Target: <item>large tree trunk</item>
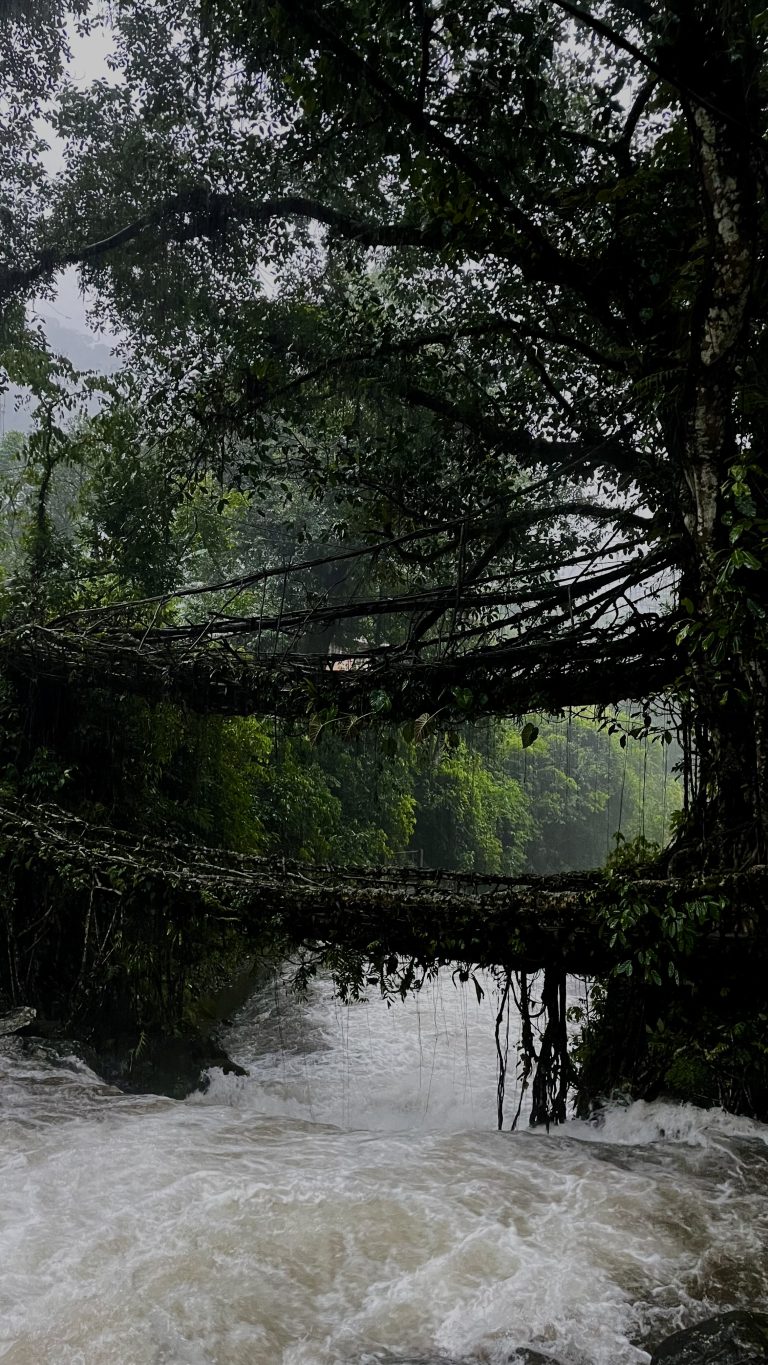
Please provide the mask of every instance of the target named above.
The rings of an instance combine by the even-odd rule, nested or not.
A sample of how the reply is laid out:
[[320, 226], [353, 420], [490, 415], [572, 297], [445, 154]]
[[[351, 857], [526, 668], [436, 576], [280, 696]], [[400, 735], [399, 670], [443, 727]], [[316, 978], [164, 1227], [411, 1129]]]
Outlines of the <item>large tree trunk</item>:
[[755, 104], [757, 58], [744, 3], [697, 3], [682, 0], [677, 9], [679, 25], [675, 41], [675, 62], [688, 124], [706, 231], [707, 262], [691, 321], [687, 378], [680, 417], [681, 491], [689, 549], [687, 582], [690, 656], [688, 676], [695, 726], [699, 784], [693, 812], [695, 837], [706, 864], [731, 866], [768, 857], [767, 693], [764, 645], [746, 599], [757, 589], [754, 566], [744, 567], [743, 552], [749, 550], [749, 527], [732, 540], [734, 467], [756, 460], [739, 442], [735, 417], [741, 363], [747, 346], [757, 252], [760, 149], [756, 137], [760, 125]]

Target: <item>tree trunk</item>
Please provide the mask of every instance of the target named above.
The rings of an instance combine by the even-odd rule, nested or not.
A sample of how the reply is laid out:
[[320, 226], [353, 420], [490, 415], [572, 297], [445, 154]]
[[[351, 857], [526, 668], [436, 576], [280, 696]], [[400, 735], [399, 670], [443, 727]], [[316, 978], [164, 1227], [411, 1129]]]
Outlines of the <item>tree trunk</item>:
[[750, 563], [748, 524], [734, 537], [734, 485], [749, 476], [733, 473], [754, 460], [736, 434], [736, 398], [748, 336], [757, 251], [759, 186], [756, 55], [745, 4], [678, 3], [678, 29], [674, 44], [680, 94], [686, 113], [706, 232], [707, 260], [691, 320], [687, 378], [679, 416], [681, 489], [688, 546], [687, 605], [691, 620], [685, 634], [691, 650], [688, 677], [697, 738], [698, 788], [693, 814], [694, 833], [705, 864], [732, 867], [765, 859], [768, 854], [766, 747], [768, 716], [764, 641], [747, 604], [759, 565]]

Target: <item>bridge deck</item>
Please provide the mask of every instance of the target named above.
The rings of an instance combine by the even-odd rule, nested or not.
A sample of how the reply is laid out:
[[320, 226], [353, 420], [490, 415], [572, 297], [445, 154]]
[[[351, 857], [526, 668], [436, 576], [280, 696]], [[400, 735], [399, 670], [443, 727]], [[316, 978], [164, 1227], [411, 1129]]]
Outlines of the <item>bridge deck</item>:
[[[412, 956], [422, 962], [454, 961], [531, 971], [550, 965], [585, 976], [604, 972], [627, 956], [627, 948], [605, 931], [603, 912], [619, 890], [597, 871], [544, 877], [491, 878], [426, 869], [315, 866], [279, 858], [260, 858], [89, 824], [55, 807], [26, 807], [7, 801], [0, 804], [0, 859], [55, 868], [62, 880], [90, 895], [93, 888], [138, 901], [162, 888], [167, 900], [205, 906], [210, 914], [240, 925], [245, 936], [279, 933], [296, 945], [328, 943], [378, 959], [384, 952]], [[669, 907], [715, 897], [725, 908], [709, 928], [702, 924], [701, 949], [718, 953], [735, 940], [768, 950], [768, 868], [724, 877], [633, 881], [633, 899], [645, 907], [635, 931], [637, 943], [659, 940], [659, 916]]]

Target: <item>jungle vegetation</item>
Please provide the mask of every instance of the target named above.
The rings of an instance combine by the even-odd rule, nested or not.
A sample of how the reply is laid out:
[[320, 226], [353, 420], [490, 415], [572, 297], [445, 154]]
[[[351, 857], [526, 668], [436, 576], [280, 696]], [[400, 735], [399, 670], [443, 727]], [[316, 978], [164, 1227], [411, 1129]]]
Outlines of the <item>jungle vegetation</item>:
[[[382, 859], [407, 846], [471, 870], [547, 870], [562, 808], [576, 819], [557, 856], [570, 869], [604, 858], [607, 829], [641, 769], [646, 798], [632, 809], [641, 841], [665, 843], [671, 812], [648, 800], [648, 778], [662, 793], [672, 739], [681, 742], [685, 813], [667, 850], [651, 854], [656, 879], [748, 873], [768, 860], [764, 294], [766, 15], [751, 0], [597, 3], [320, 0], [9, 1], [0, 38], [1, 361], [6, 380], [35, 396], [32, 434], [6, 443], [2, 665], [8, 782], [28, 803], [52, 796], [100, 824], [169, 820], [207, 842], [326, 858]], [[34, 311], [66, 269], [78, 270], [93, 318], [120, 337], [120, 368], [109, 377], [84, 376], [50, 350]], [[96, 79], [75, 79], [70, 51], [98, 40], [111, 54]]]

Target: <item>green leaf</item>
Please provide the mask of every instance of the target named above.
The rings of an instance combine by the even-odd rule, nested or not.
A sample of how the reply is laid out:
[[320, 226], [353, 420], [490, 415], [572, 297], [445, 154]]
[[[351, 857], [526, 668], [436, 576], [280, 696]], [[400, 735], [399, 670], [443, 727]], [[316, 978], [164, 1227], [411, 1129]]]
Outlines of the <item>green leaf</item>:
[[526, 723], [521, 732], [521, 741], [523, 749], [529, 748], [539, 736], [539, 727], [531, 722]]
[[383, 689], [377, 689], [371, 694], [370, 701], [371, 710], [376, 714], [382, 714], [388, 712], [391, 708], [392, 703], [389, 694]]
[[472, 706], [474, 699], [474, 695], [471, 689], [459, 687], [452, 688], [452, 695], [457, 706], [464, 711], [468, 711]]
[[430, 712], [424, 712], [417, 717], [413, 723], [414, 733], [414, 738], [417, 742], [422, 738], [429, 723], [432, 718]]

